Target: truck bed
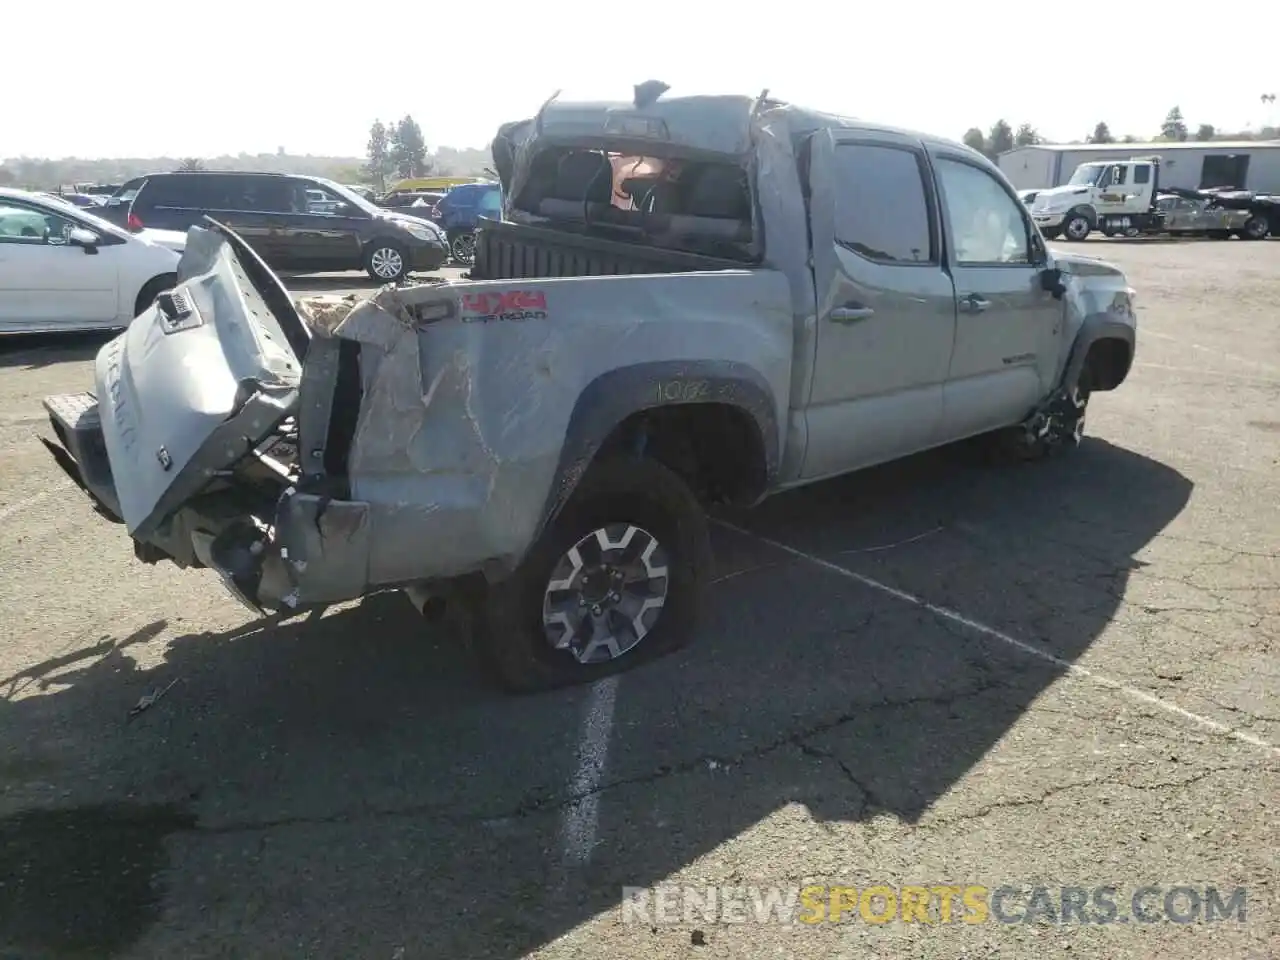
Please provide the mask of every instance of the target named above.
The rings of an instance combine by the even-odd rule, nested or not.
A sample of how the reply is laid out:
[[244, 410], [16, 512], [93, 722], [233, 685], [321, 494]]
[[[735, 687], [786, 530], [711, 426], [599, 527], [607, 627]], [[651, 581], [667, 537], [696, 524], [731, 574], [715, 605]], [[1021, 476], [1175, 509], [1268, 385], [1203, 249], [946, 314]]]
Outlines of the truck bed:
[[749, 265], [738, 261], [651, 246], [640, 243], [583, 235], [541, 226], [483, 220], [478, 228], [475, 260], [470, 275], [476, 280], [500, 280], [566, 277], [677, 273], [703, 271], [740, 270]]

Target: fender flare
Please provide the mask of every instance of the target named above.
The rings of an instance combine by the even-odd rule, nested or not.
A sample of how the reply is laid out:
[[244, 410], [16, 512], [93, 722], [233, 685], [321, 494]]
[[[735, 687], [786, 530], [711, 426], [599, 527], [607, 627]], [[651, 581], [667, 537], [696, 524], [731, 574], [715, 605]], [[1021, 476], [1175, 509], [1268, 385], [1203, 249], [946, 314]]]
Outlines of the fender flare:
[[1083, 215], [1087, 220], [1091, 229], [1097, 229], [1098, 225], [1098, 214], [1096, 209], [1091, 203], [1081, 203], [1070, 208], [1064, 216], [1064, 222], [1074, 214], [1078, 213]]
[[1061, 380], [1061, 387], [1068, 391], [1077, 384], [1090, 350], [1097, 343], [1110, 340], [1120, 341], [1128, 347], [1128, 357], [1115, 385], [1104, 389], [1113, 389], [1126, 379], [1133, 362], [1136, 344], [1136, 332], [1133, 326], [1106, 313], [1093, 313], [1085, 318], [1073, 342]]
[[614, 430], [633, 414], [662, 407], [708, 404], [728, 405], [744, 412], [758, 428], [764, 460], [765, 489], [773, 485], [779, 471], [780, 455], [778, 408], [772, 389], [762, 375], [752, 367], [735, 361], [707, 360], [646, 362], [612, 369], [596, 377], [579, 394], [569, 419], [556, 470], [536, 532], [539, 537], [569, 499], [586, 470]]

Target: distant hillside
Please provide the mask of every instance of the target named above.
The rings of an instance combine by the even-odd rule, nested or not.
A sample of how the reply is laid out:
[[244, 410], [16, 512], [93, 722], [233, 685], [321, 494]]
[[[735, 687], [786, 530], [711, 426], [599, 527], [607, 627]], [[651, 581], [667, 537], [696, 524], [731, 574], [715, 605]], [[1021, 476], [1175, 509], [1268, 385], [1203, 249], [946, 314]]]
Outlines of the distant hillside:
[[[177, 169], [187, 158], [164, 157], [146, 158], [69, 158], [57, 160], [20, 157], [7, 159], [0, 163], [0, 186], [16, 186], [33, 189], [49, 189], [80, 182], [117, 183], [145, 173]], [[348, 183], [365, 182], [362, 170], [364, 159], [356, 157], [333, 157], [277, 153], [241, 154], [199, 159], [205, 169], [293, 173], [326, 177]], [[430, 154], [433, 172], [441, 175], [478, 176], [493, 162], [488, 150], [441, 147]]]

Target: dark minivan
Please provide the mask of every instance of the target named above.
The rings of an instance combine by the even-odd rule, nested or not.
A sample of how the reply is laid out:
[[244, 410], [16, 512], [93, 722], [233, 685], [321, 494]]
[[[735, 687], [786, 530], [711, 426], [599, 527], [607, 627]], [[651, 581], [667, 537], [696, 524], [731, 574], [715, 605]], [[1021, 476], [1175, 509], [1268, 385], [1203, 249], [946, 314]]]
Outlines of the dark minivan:
[[135, 231], [148, 228], [185, 231], [207, 216], [227, 225], [246, 240], [271, 267], [284, 271], [319, 272], [364, 269], [375, 281], [398, 282], [411, 271], [437, 270], [448, 259], [448, 243], [441, 229], [426, 219], [384, 210], [347, 188], [326, 179], [270, 173], [192, 171], [158, 173], [133, 179], [122, 185], [104, 210], [109, 218]]

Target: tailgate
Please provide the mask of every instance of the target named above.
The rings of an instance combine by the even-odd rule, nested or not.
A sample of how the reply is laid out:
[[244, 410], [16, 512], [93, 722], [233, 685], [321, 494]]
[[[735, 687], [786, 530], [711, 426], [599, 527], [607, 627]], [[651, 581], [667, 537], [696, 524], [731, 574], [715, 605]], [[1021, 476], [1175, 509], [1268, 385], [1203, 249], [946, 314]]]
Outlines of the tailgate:
[[286, 291], [268, 267], [232, 232], [212, 222], [209, 228], [192, 228], [178, 271], [178, 285], [100, 351], [95, 362], [95, 397], [52, 397], [45, 400], [54, 428], [76, 462], [81, 483], [122, 519], [133, 536], [143, 540], [170, 515], [258, 445], [295, 409], [308, 335]]

